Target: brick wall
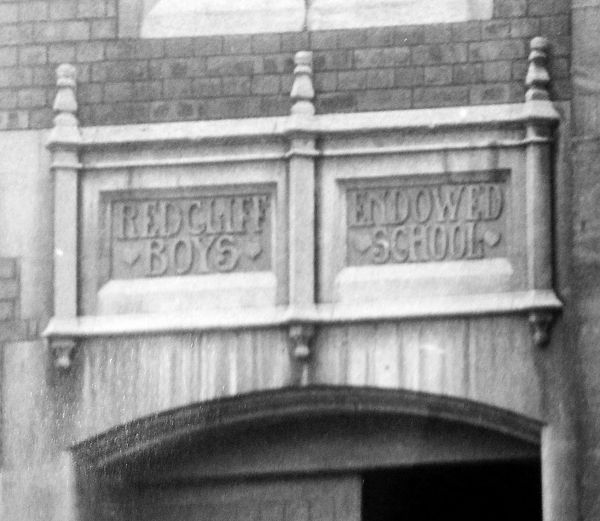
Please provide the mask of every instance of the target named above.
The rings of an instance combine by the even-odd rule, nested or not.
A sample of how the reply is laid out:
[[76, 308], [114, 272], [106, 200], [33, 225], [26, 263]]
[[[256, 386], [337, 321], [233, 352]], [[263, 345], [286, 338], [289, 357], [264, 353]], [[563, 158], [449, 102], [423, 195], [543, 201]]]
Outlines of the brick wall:
[[20, 304], [19, 300], [20, 290], [19, 264], [17, 259], [13, 258], [0, 258], [0, 344], [12, 341], [28, 340], [36, 338], [39, 334], [39, 325], [37, 320], [27, 319], [22, 319], [20, 315]]
[[569, 2], [565, 0], [496, 0], [493, 20], [455, 24], [371, 29], [160, 40], [117, 40], [117, 0], [0, 0], [0, 129], [43, 128], [51, 126], [51, 105], [54, 94], [54, 69], [59, 62], [76, 63], [80, 79], [80, 118], [87, 125], [281, 115], [288, 112], [293, 53], [303, 48], [315, 51], [316, 106], [319, 113], [513, 102], [522, 100], [529, 38], [536, 35], [547, 35], [553, 43], [552, 64], [554, 98], [569, 99]]

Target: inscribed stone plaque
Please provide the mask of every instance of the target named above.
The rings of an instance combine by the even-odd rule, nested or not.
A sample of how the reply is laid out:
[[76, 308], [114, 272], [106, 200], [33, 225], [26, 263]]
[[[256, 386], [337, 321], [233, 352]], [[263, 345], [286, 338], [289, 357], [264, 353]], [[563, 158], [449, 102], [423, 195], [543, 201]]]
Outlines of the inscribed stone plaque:
[[347, 264], [353, 266], [393, 263], [418, 263], [480, 259], [507, 256], [507, 219], [509, 196], [509, 173], [505, 171], [476, 172], [398, 177], [393, 180], [368, 180], [349, 182], [346, 188], [347, 234]]
[[262, 271], [271, 269], [274, 192], [271, 187], [262, 185], [231, 188], [222, 187], [129, 191], [104, 194], [105, 208], [105, 219], [108, 217], [110, 271], [109, 278], [116, 279], [196, 275], [242, 271]]

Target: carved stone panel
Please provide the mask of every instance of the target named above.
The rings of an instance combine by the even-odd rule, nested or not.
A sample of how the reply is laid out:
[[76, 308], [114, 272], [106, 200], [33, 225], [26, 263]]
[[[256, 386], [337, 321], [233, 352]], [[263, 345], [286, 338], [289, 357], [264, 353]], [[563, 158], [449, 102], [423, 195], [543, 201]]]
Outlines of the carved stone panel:
[[510, 198], [509, 172], [505, 170], [428, 175], [403, 176], [393, 179], [364, 180], [347, 182], [345, 193], [346, 203], [347, 255], [346, 264], [352, 266], [393, 263], [398, 264], [485, 259], [507, 256], [507, 217]]
[[269, 185], [250, 185], [241, 187], [206, 187], [108, 192], [102, 195], [103, 207], [101, 228], [104, 234], [102, 258], [105, 262], [105, 279], [125, 279], [196, 275], [218, 273], [264, 271], [272, 269], [274, 187]]

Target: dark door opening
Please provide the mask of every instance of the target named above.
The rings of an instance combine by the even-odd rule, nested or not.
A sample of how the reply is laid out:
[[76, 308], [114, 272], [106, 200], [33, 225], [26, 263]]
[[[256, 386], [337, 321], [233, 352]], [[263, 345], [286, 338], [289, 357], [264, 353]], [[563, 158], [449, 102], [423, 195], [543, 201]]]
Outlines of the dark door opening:
[[495, 462], [475, 464], [452, 464], [419, 466], [401, 469], [368, 472], [363, 475], [362, 521], [455, 521], [508, 521], [542, 521], [541, 472], [539, 461], [527, 462]]

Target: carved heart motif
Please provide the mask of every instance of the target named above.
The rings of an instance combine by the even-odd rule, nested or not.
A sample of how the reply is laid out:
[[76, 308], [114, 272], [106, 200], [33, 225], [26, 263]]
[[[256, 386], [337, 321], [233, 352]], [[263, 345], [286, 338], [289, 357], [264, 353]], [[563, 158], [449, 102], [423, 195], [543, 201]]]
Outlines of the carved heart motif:
[[135, 250], [128, 249], [124, 249], [121, 257], [123, 262], [129, 266], [133, 266], [139, 260], [140, 256], [140, 252]]
[[256, 241], [249, 241], [246, 245], [245, 250], [247, 255], [253, 260], [255, 260], [262, 252], [262, 248], [260, 242]]
[[484, 233], [483, 238], [485, 242], [489, 247], [493, 247], [497, 246], [501, 239], [501, 235], [499, 232], [492, 230], [486, 230]]
[[352, 238], [352, 243], [354, 247], [358, 252], [363, 253], [367, 252], [371, 246], [371, 238], [367, 235], [357, 235]]

